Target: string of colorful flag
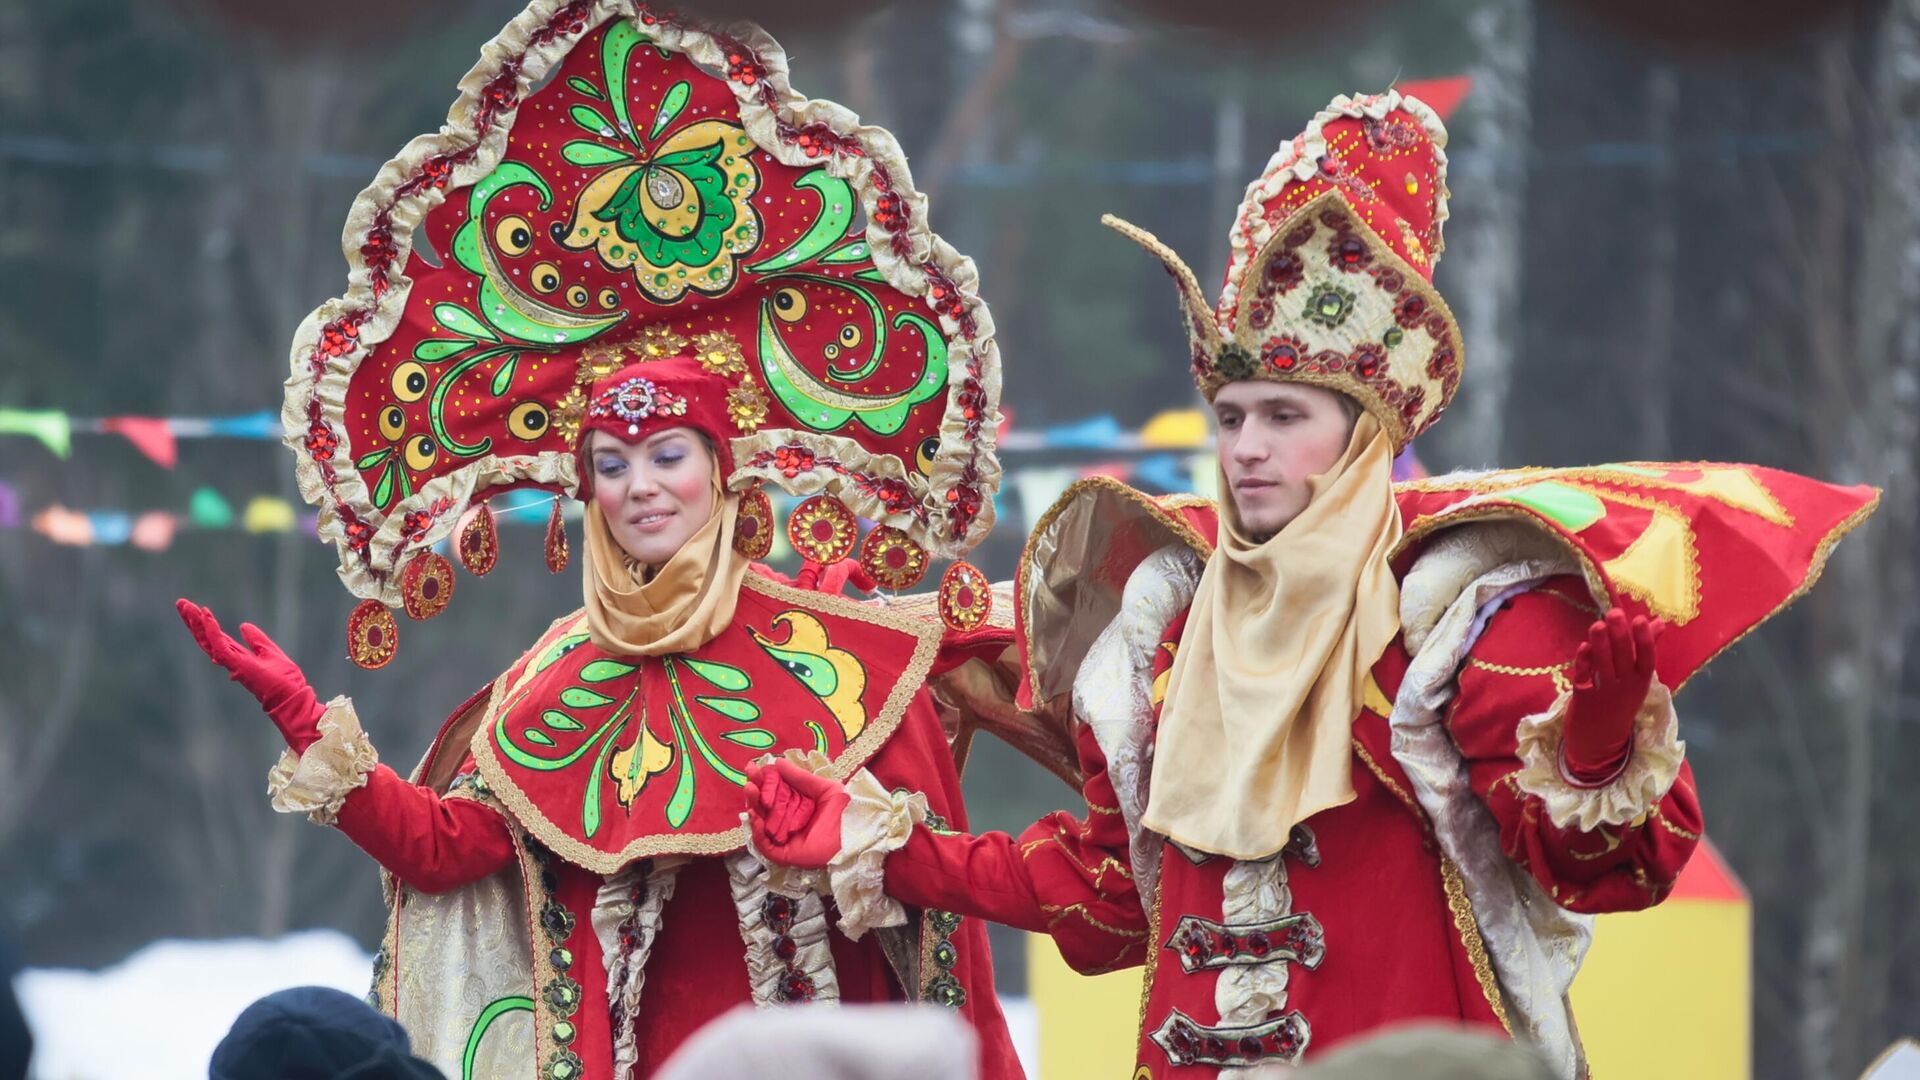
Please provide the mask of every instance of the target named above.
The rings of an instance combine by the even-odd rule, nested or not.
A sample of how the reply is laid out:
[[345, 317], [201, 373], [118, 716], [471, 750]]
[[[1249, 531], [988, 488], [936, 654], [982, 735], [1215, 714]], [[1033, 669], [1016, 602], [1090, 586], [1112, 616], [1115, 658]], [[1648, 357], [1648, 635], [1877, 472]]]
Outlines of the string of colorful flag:
[[[0, 408], [0, 435], [31, 436], [57, 457], [70, 458], [76, 436], [94, 435], [122, 437], [155, 464], [170, 470], [178, 464], [178, 440], [212, 438], [279, 441], [283, 433], [280, 415], [270, 409], [230, 416], [162, 417], [142, 416], [74, 417], [62, 410], [33, 410]], [[1206, 416], [1198, 409], [1173, 409], [1155, 416], [1137, 431], [1128, 431], [1109, 414], [1056, 425], [1039, 431], [1002, 430], [1000, 450], [1015, 453], [1060, 450], [1099, 450], [1125, 453], [1204, 448], [1210, 435]]]
[[[1001, 520], [1012, 525], [1018, 513], [1023, 529], [1076, 480], [1095, 475], [1119, 479], [1152, 492], [1217, 495], [1217, 467], [1211, 451], [1211, 425], [1203, 410], [1167, 409], [1131, 431], [1107, 414], [1033, 430], [1004, 428], [999, 437], [1000, 452], [1009, 460], [996, 509]], [[193, 490], [184, 509], [75, 509], [56, 503], [25, 514], [17, 490], [0, 479], [0, 529], [28, 528], [65, 546], [128, 545], [151, 551], [167, 550], [180, 532], [233, 530], [257, 534], [316, 531], [317, 517], [282, 498], [262, 494], [235, 501], [206, 485]], [[278, 441], [282, 431], [279, 415], [267, 410], [230, 416], [76, 418], [60, 410], [0, 409], [0, 434], [33, 437], [58, 457], [70, 458], [76, 434], [123, 437], [154, 463], [170, 470], [178, 464], [178, 439], [215, 438]], [[501, 523], [544, 526], [553, 496], [536, 492], [508, 492], [491, 500]], [[1396, 480], [1426, 475], [1410, 450], [1395, 462]]]

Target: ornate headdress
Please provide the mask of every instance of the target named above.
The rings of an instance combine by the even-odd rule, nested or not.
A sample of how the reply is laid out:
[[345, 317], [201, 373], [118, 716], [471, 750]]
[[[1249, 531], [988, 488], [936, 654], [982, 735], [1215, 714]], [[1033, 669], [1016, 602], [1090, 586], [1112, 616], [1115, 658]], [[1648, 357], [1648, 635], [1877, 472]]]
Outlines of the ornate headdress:
[[1296, 137], [1282, 146], [1244, 195], [1230, 235], [1230, 258], [1218, 307], [1208, 306], [1193, 272], [1176, 254], [1146, 231], [1111, 216], [1102, 219], [1161, 258], [1179, 289], [1196, 383], [1209, 401], [1225, 382], [1253, 379], [1310, 383], [1348, 394], [1377, 418], [1399, 451], [1439, 417], [1458, 387], [1463, 355], [1456, 321], [1431, 282], [1447, 214], [1445, 130], [1432, 108], [1390, 89], [1382, 95], [1337, 98]]
[[[932, 232], [896, 140], [834, 103], [805, 99], [788, 87], [785, 54], [757, 27], [711, 30], [626, 0], [535, 0], [484, 49], [440, 131], [415, 138], [355, 201], [344, 234], [350, 288], [311, 313], [294, 336], [283, 417], [303, 496], [319, 508], [320, 536], [338, 546], [342, 581], [364, 600], [349, 627], [354, 658], [376, 667], [392, 657], [394, 605], [426, 618], [445, 606], [452, 568], [430, 550], [468, 517], [458, 548], [471, 570], [485, 573], [496, 549], [485, 499], [516, 486], [575, 493], [579, 431], [603, 405], [609, 417], [674, 407], [638, 383], [604, 402], [589, 399], [590, 384], [635, 361], [688, 357], [727, 382], [728, 482], [768, 543], [772, 518], [760, 482], [809, 497], [794, 514], [851, 525], [858, 516], [881, 522], [862, 550], [884, 583], [904, 588], [935, 556], [959, 559], [989, 531], [999, 474], [994, 445], [1000, 378], [993, 328], [972, 264]], [[550, 527], [549, 565], [564, 565], [564, 531]], [[836, 543], [807, 555], [839, 556], [844, 529], [831, 529]]]

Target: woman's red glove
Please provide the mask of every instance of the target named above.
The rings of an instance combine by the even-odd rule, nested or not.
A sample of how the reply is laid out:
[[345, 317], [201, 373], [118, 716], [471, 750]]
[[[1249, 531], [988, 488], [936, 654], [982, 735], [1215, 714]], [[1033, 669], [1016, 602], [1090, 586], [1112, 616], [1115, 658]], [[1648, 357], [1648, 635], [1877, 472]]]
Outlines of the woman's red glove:
[[841, 821], [850, 798], [842, 782], [815, 774], [788, 761], [778, 760], [767, 766], [749, 765], [746, 791], [747, 811], [755, 847], [775, 863], [805, 869], [824, 869], [841, 850]]
[[292, 750], [300, 754], [320, 738], [318, 722], [324, 710], [299, 667], [259, 628], [247, 622], [240, 627], [245, 646], [226, 635], [210, 610], [180, 598], [175, 607], [201, 649], [256, 698]]
[[1571, 698], [1563, 743], [1564, 764], [1569, 778], [1577, 783], [1598, 785], [1610, 781], [1625, 764], [1631, 747], [1635, 719], [1646, 698], [1655, 674], [1656, 642], [1666, 627], [1663, 621], [1640, 615], [1629, 619], [1623, 610], [1615, 607], [1590, 626], [1588, 640], [1580, 645], [1573, 661]]

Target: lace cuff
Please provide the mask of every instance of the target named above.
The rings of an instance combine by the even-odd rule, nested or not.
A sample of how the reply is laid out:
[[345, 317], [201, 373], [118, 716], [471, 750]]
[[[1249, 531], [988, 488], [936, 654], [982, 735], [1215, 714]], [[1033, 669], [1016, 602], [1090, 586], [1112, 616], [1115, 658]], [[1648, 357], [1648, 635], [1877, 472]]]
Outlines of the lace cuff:
[[317, 724], [322, 737], [299, 755], [288, 748], [268, 775], [268, 791], [273, 809], [283, 813], [304, 813], [316, 824], [332, 825], [350, 792], [365, 785], [369, 775], [379, 763], [375, 749], [360, 725], [349, 698], [337, 697], [329, 703]]
[[1656, 806], [1676, 781], [1684, 756], [1685, 744], [1677, 739], [1677, 718], [1668, 689], [1656, 678], [1634, 719], [1633, 736], [1627, 760], [1615, 777], [1602, 785], [1582, 785], [1566, 775], [1562, 762], [1564, 729], [1572, 691], [1563, 691], [1547, 711], [1520, 720], [1517, 733], [1519, 758], [1523, 766], [1516, 779], [1519, 789], [1541, 799], [1554, 826], [1590, 832], [1600, 825], [1618, 826], [1638, 820]]
[[905, 846], [915, 825], [924, 822], [928, 811], [926, 795], [916, 792], [889, 792], [869, 771], [862, 769], [845, 782], [850, 799], [841, 819], [841, 851], [828, 866], [830, 889], [840, 913], [839, 927], [849, 938], [857, 940], [869, 929], [902, 925], [907, 921], [903, 906], [884, 892], [886, 855]]

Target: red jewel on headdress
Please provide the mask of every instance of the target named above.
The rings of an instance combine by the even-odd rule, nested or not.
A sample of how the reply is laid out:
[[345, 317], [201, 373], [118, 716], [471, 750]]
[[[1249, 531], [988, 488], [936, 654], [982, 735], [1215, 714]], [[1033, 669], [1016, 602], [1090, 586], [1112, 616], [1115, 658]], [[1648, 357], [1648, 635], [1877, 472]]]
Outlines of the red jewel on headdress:
[[363, 600], [350, 614], [347, 624], [347, 638], [350, 658], [359, 666], [370, 670], [384, 667], [392, 660], [397, 651], [397, 624], [390, 610], [376, 600]]
[[676, 393], [659, 388], [651, 379], [636, 377], [627, 379], [596, 396], [586, 412], [589, 418], [614, 418], [627, 422], [629, 435], [637, 435], [640, 423], [659, 415], [685, 415], [687, 406], [686, 398]]
[[454, 583], [452, 565], [446, 558], [434, 552], [427, 552], [413, 558], [402, 575], [402, 596], [404, 609], [410, 617], [416, 620], [430, 619], [442, 612], [450, 602]]

